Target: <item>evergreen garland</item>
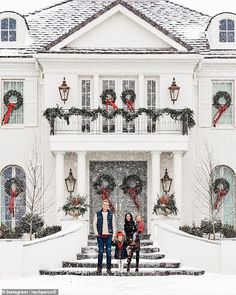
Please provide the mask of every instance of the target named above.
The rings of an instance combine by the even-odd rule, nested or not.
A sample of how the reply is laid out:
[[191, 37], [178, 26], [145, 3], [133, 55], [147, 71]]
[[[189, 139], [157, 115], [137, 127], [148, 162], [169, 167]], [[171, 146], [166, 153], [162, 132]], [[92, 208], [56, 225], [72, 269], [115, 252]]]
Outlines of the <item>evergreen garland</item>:
[[71, 116], [81, 116], [89, 118], [93, 121], [97, 119], [99, 114], [104, 118], [109, 120], [113, 119], [118, 115], [122, 116], [127, 122], [134, 121], [139, 115], [145, 114], [154, 121], [157, 121], [164, 114], [169, 115], [173, 120], [182, 122], [182, 135], [188, 134], [188, 130], [194, 127], [195, 123], [194, 118], [194, 112], [188, 108], [182, 109], [172, 109], [168, 108], [158, 109], [154, 109], [140, 108], [134, 112], [130, 112], [126, 110], [122, 109], [118, 109], [114, 110], [108, 112], [107, 110], [100, 108], [92, 110], [80, 109], [75, 107], [71, 107], [68, 111], [57, 105], [58, 107], [48, 108], [44, 111], [43, 115], [48, 121], [50, 125], [50, 134], [54, 136], [54, 129], [55, 119], [57, 118], [66, 120], [67, 124], [69, 125]]

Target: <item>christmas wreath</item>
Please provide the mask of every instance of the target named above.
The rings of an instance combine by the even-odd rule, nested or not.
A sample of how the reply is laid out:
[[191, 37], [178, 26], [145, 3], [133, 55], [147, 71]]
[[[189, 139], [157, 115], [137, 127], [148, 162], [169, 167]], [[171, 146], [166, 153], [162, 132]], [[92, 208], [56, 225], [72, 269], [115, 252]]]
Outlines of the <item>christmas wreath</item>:
[[135, 101], [136, 97], [136, 96], [135, 92], [131, 89], [127, 89], [129, 90], [124, 90], [122, 93], [121, 98], [124, 104], [126, 104], [130, 111], [134, 111], [134, 107], [133, 105]]
[[[5, 105], [6, 105], [7, 109], [7, 111], [4, 116], [3, 119], [2, 123], [5, 124], [7, 124], [10, 118], [11, 114], [14, 111], [12, 110], [17, 110], [23, 103], [23, 97], [21, 93], [15, 90], [9, 90], [4, 96], [3, 100]], [[12, 103], [11, 104], [10, 99], [12, 96], [17, 98], [17, 102], [16, 103]]]
[[153, 214], [155, 213], [157, 216], [158, 214], [167, 216], [170, 215], [177, 215], [178, 210], [176, 206], [176, 203], [174, 198], [174, 194], [170, 194], [172, 195], [164, 195], [158, 198], [157, 202], [154, 206], [153, 210]]
[[[21, 180], [17, 178], [12, 178], [8, 180], [7, 180], [5, 184], [5, 191], [9, 196], [10, 194], [10, 199], [8, 208], [10, 213], [13, 214], [13, 218], [14, 216], [14, 206], [15, 198], [25, 190], [25, 185], [24, 181]], [[13, 186], [14, 184], [14, 188], [13, 190]]]
[[96, 191], [97, 194], [101, 194], [102, 200], [108, 199], [110, 207], [111, 211], [115, 212], [115, 209], [109, 198], [109, 193], [113, 191], [116, 185], [115, 182], [114, 178], [109, 175], [101, 174], [94, 183], [93, 186]]
[[216, 200], [214, 204], [214, 209], [217, 209], [219, 204], [222, 200], [228, 193], [230, 189], [230, 185], [228, 181], [224, 178], [218, 178], [214, 181], [213, 186], [213, 190], [215, 194], [217, 194]]
[[[213, 97], [213, 106], [218, 110], [213, 119], [213, 126], [215, 127], [217, 122], [218, 122], [223, 113], [230, 107], [231, 103], [231, 97], [229, 93], [225, 91], [218, 91]], [[224, 104], [222, 104], [218, 101], [222, 98], [226, 99]]]
[[135, 175], [129, 175], [123, 179], [123, 182], [121, 187], [122, 189], [125, 194], [129, 194], [132, 199], [138, 210], [140, 209], [140, 205], [137, 197], [142, 191], [143, 186], [143, 182], [139, 176]]
[[118, 109], [118, 108], [115, 103], [116, 99], [116, 94], [114, 90], [112, 89], [106, 89], [106, 91], [105, 89], [100, 97], [102, 98], [102, 104], [105, 105], [106, 105], [106, 109], [108, 110], [108, 105], [110, 105], [114, 108], [112, 109]]

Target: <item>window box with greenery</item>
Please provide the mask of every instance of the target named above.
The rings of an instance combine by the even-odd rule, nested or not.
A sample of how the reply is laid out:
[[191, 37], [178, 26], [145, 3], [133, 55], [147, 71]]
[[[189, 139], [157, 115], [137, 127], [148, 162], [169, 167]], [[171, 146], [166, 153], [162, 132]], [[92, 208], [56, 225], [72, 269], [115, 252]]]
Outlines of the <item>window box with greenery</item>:
[[88, 209], [88, 205], [89, 206], [86, 202], [86, 197], [85, 197], [79, 195], [75, 196], [69, 196], [65, 204], [62, 208], [62, 209], [65, 213], [65, 215], [71, 215], [69, 216], [77, 217], [81, 215], [83, 216]]

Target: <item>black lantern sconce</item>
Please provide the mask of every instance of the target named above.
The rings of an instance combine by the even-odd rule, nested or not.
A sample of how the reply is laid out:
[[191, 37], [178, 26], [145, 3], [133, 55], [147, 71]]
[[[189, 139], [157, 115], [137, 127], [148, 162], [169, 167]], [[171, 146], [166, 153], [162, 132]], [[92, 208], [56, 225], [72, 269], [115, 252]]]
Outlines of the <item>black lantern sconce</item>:
[[174, 77], [172, 83], [170, 87], [168, 87], [170, 94], [171, 99], [173, 103], [174, 104], [178, 99], [180, 88], [181, 87], [177, 86], [175, 79]]
[[163, 190], [166, 195], [169, 191], [170, 191], [172, 183], [172, 178], [170, 178], [168, 174], [167, 169], [165, 169], [165, 173], [162, 179], [161, 178], [162, 188]]
[[72, 195], [73, 191], [74, 192], [76, 181], [77, 181], [76, 178], [74, 178], [72, 171], [72, 169], [70, 169], [69, 175], [65, 180], [67, 190], [69, 193], [71, 197]]
[[65, 105], [65, 103], [68, 99], [68, 95], [69, 95], [70, 88], [67, 84], [64, 76], [63, 80], [62, 85], [58, 87], [61, 99], [64, 103]]

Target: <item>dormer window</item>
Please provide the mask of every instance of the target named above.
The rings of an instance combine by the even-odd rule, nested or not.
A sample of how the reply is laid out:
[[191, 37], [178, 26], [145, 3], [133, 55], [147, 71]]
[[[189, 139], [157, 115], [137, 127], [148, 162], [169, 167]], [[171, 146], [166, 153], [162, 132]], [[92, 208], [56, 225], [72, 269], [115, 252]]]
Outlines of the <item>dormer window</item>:
[[16, 41], [16, 20], [12, 18], [5, 18], [1, 20], [1, 41], [4, 42], [12, 42]]
[[234, 21], [230, 19], [224, 19], [220, 21], [219, 22], [219, 42], [235, 42], [235, 28]]

